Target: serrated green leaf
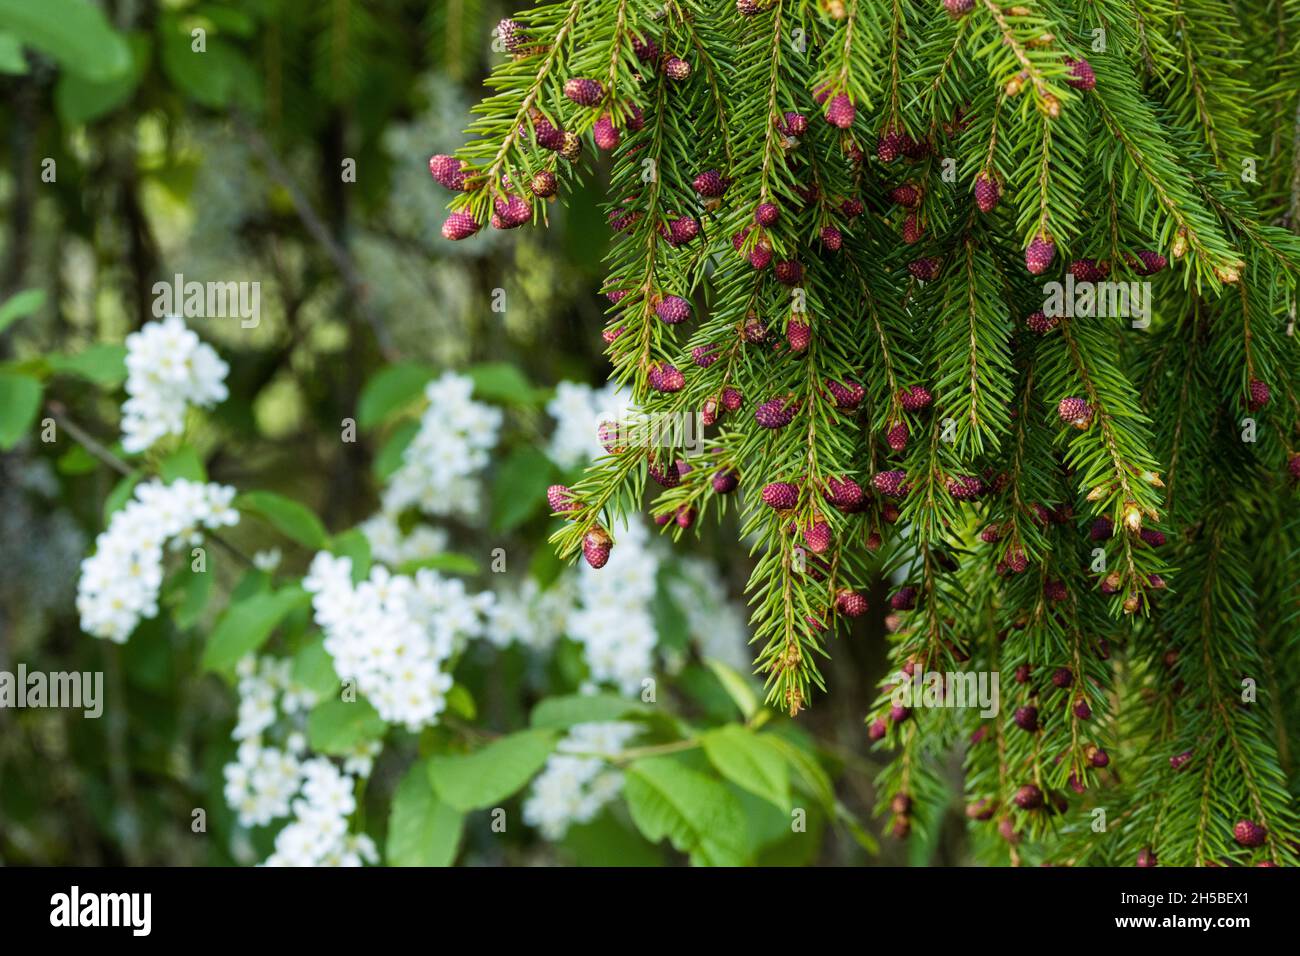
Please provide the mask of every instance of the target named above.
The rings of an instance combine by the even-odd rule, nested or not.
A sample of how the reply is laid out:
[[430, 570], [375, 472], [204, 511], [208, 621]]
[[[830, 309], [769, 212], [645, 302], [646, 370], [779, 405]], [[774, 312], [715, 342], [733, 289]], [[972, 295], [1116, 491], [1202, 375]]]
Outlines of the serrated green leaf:
[[606, 810], [589, 823], [575, 824], [568, 829], [561, 846], [574, 856], [576, 865], [586, 867], [650, 867], [663, 865], [663, 849], [647, 842], [641, 834], [621, 820], [610, 810]]
[[766, 737], [737, 724], [728, 724], [704, 734], [701, 738], [701, 744], [710, 761], [722, 775], [740, 787], [770, 802], [784, 812], [790, 809], [790, 792], [789, 771], [785, 755], [768, 741]]
[[276, 493], [264, 491], [253, 491], [239, 495], [234, 502], [234, 507], [241, 511], [253, 513], [266, 520], [284, 535], [308, 548], [319, 550], [327, 546], [329, 538], [321, 521], [309, 508], [294, 500]]
[[361, 744], [381, 739], [386, 731], [387, 725], [368, 701], [359, 698], [351, 701], [343, 700], [336, 697], [320, 702], [311, 712], [308, 719], [308, 740], [312, 749], [329, 755], [345, 755], [353, 751]]
[[728, 665], [714, 658], [706, 658], [705, 663], [726, 691], [746, 721], [751, 720], [759, 708], [760, 702], [749, 680]]
[[669, 757], [648, 757], [634, 762], [627, 768], [624, 791], [630, 813], [638, 829], [652, 844], [668, 838], [674, 848], [691, 856], [692, 862], [705, 865], [744, 865], [749, 856], [743, 810], [727, 788], [717, 781]]
[[545, 698], [535, 706], [530, 717], [530, 725], [539, 728], [566, 729], [581, 723], [616, 721], [646, 713], [647, 709], [641, 702], [609, 694], [579, 695], [581, 694]]
[[290, 612], [309, 603], [310, 595], [299, 586], [293, 585], [274, 592], [256, 594], [230, 605], [215, 626], [204, 649], [202, 664], [205, 670], [229, 671], [247, 654], [254, 652], [267, 640], [272, 632]]
[[507, 735], [470, 754], [433, 756], [429, 760], [429, 776], [440, 797], [453, 807], [465, 811], [496, 806], [522, 788], [545, 763], [559, 737], [554, 730], [532, 729]]
[[439, 867], [452, 865], [458, 852], [464, 821], [464, 814], [441, 801], [431, 785], [427, 761], [417, 761], [406, 773], [396, 790], [390, 814], [385, 857], [389, 866], [412, 866]]
[[796, 744], [776, 734], [768, 734], [765, 739], [784, 755], [789, 765], [796, 771], [809, 793], [813, 795], [826, 811], [829, 816], [833, 816], [836, 800], [833, 783], [830, 777], [814, 755]]

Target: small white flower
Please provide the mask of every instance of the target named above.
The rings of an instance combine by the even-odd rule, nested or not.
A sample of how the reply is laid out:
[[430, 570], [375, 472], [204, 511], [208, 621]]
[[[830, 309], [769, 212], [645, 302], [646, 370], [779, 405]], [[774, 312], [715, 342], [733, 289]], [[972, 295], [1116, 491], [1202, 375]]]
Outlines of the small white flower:
[[235, 489], [178, 479], [167, 485], [156, 479], [136, 486], [131, 501], [112, 515], [108, 528], [97, 537], [95, 553], [82, 561], [76, 603], [84, 632], [124, 644], [141, 619], [157, 615], [157, 601], [163, 578], [164, 546], [181, 541], [191, 545], [202, 541], [201, 529], [214, 529], [235, 524], [239, 515], [228, 507]]
[[269, 574], [273, 572], [279, 567], [282, 557], [281, 551], [277, 546], [270, 549], [256, 552], [253, 556], [252, 561], [255, 567], [259, 570]]
[[175, 315], [150, 323], [126, 337], [127, 399], [122, 408], [122, 447], [131, 454], [146, 450], [163, 436], [183, 433], [186, 412], [190, 406], [208, 408], [227, 398], [225, 380], [230, 367]]

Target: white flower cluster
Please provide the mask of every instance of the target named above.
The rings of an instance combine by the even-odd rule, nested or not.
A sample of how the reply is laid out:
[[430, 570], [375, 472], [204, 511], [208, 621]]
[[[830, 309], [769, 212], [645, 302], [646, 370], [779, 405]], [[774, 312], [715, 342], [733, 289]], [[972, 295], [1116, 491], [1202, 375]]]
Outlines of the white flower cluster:
[[582, 645], [594, 683], [615, 685], [623, 694], [633, 695], [640, 693], [642, 681], [653, 676], [657, 633], [651, 612], [660, 560], [649, 539], [649, 533], [643, 523], [634, 520], [621, 529], [615, 529], [616, 544], [605, 567], [597, 571], [583, 564], [577, 573], [577, 606], [568, 617], [566, 634]]
[[496, 444], [503, 417], [501, 410], [472, 399], [473, 384], [471, 378], [448, 372], [427, 385], [425, 391], [429, 404], [422, 417], [418, 431], [403, 453], [403, 461], [383, 494], [383, 511], [395, 515], [413, 505], [426, 514], [474, 516], [480, 507], [477, 474], [488, 462], [488, 453]]
[[373, 559], [391, 567], [397, 567], [408, 562], [434, 557], [447, 549], [448, 536], [445, 530], [421, 524], [414, 527], [409, 533], [404, 535], [393, 516], [380, 511], [360, 525], [360, 529], [367, 539]]
[[188, 406], [210, 407], [225, 399], [228, 393], [224, 382], [229, 366], [178, 317], [173, 315], [147, 325], [126, 337], [127, 399], [122, 408], [122, 446], [129, 453], [143, 452], [165, 435], [183, 433]]
[[266, 866], [295, 867], [340, 866], [358, 867], [378, 860], [377, 851], [369, 835], [349, 833], [347, 820], [356, 808], [355, 780], [325, 757], [315, 757], [301, 763], [301, 796], [292, 802], [294, 817], [276, 836], [274, 853], [265, 861]]
[[264, 657], [259, 660], [250, 656], [242, 659], [237, 669], [239, 705], [237, 724], [232, 734], [233, 739], [242, 740], [258, 737], [275, 723], [281, 711], [286, 715], [304, 714], [316, 704], [316, 694], [308, 688], [297, 683], [292, 676], [292, 661], [287, 658]]
[[627, 392], [619, 388], [613, 383], [597, 391], [586, 385], [566, 381], [558, 383], [554, 396], [545, 408], [555, 421], [555, 427], [548, 449], [548, 456], [563, 469], [571, 469], [598, 458], [606, 452], [598, 439], [601, 422], [619, 422], [625, 420], [631, 406]]
[[317, 554], [302, 585], [313, 595], [314, 618], [325, 634], [324, 645], [341, 680], [355, 680], [358, 688], [388, 723], [400, 723], [413, 730], [434, 722], [447, 703], [445, 697], [454, 680], [442, 667], [467, 639], [482, 636], [485, 617], [494, 602], [492, 593], [469, 594], [460, 580], [444, 578], [425, 568], [413, 576], [395, 575], [380, 566], [374, 566], [367, 580], [353, 586], [351, 559], [322, 552]]
[[232, 487], [178, 479], [167, 485], [157, 479], [138, 485], [131, 500], [111, 517], [108, 528], [97, 537], [95, 553], [82, 561], [76, 602], [84, 632], [124, 644], [141, 619], [157, 615], [159, 590], [162, 585], [164, 549], [170, 542], [174, 548], [197, 545], [202, 541], [202, 530], [236, 525], [240, 515], [230, 506], [236, 491]]
[[[224, 796], [244, 827], [265, 826], [279, 818], [293, 816], [289, 823], [276, 835], [275, 850], [265, 865], [292, 866], [355, 866], [378, 860], [376, 850], [368, 836], [348, 833], [348, 819], [355, 810], [355, 779], [369, 776], [380, 742], [363, 742], [347, 757], [341, 770], [327, 758], [309, 755], [306, 738], [300, 730], [285, 730], [305, 725], [308, 712], [317, 700], [314, 693], [291, 680], [292, 661], [269, 657], [258, 659], [250, 655], [238, 664], [239, 721], [232, 736], [240, 741], [235, 760], [224, 767]], [[284, 738], [283, 747], [266, 742], [271, 735]]]
[[601, 722], [575, 725], [557, 747], [557, 752], [551, 755], [543, 769], [534, 780], [523, 806], [524, 822], [540, 830], [545, 838], [553, 841], [561, 839], [571, 825], [590, 822], [606, 804], [619, 795], [623, 785], [623, 773], [593, 754], [614, 755], [621, 753], [628, 741], [643, 729], [632, 722]]
[[290, 813], [292, 799], [297, 792], [301, 781], [301, 763], [292, 751], [262, 744], [260, 738], [252, 737], [243, 741], [237, 750], [236, 761], [223, 767], [225, 800], [236, 813], [243, 826], [262, 826]]
[[549, 650], [564, 630], [575, 596], [574, 582], [570, 576], [563, 576], [548, 589], [542, 590], [535, 579], [528, 577], [517, 589], [499, 591], [489, 617], [485, 638], [496, 647], [503, 648], [515, 643], [540, 652]]
[[[638, 520], [617, 533], [617, 544], [606, 567], [597, 572], [584, 565], [579, 570], [565, 573], [544, 592], [530, 577], [517, 590], [501, 592], [486, 635], [489, 641], [500, 648], [516, 643], [541, 651], [549, 649], [560, 635], [566, 635], [582, 645], [594, 684], [613, 684], [626, 694], [639, 693], [642, 681], [653, 674], [656, 634], [649, 604], [655, 593], [659, 559], [653, 551], [645, 525]], [[557, 424], [547, 454], [562, 467], [575, 467], [603, 454], [597, 435], [600, 422], [621, 420], [629, 410], [625, 393], [610, 386], [598, 391], [579, 383], [561, 382], [547, 409]]]
[[667, 590], [675, 605], [685, 613], [690, 635], [703, 657], [717, 659], [742, 673], [749, 673], [752, 667], [752, 656], [748, 647], [749, 634], [743, 610], [729, 599], [719, 574], [718, 567], [703, 559], [693, 557], [679, 559], [674, 573], [667, 577]]

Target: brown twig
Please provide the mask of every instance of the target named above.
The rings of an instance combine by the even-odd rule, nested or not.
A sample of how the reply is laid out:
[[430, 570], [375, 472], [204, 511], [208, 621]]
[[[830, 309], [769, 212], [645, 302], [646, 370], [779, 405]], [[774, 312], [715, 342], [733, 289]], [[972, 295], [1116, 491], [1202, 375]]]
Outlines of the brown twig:
[[323, 250], [337, 269], [362, 318], [371, 328], [379, 351], [386, 361], [394, 361], [399, 357], [386, 325], [370, 303], [367, 285], [348, 251], [335, 237], [304, 195], [274, 150], [260, 132], [236, 115], [234, 121], [241, 134], [262, 162], [271, 178], [286, 191], [305, 230]]

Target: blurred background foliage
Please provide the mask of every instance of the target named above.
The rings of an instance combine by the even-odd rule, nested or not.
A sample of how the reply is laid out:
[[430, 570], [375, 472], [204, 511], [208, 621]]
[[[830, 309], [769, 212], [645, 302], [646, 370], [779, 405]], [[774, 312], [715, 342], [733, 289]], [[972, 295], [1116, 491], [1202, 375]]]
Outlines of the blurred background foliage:
[[[192, 324], [231, 363], [230, 396], [192, 437], [214, 482], [280, 491], [312, 506], [332, 531], [351, 527], [377, 509], [376, 461], [387, 435], [366, 431], [355, 444], [337, 439], [368, 378], [394, 361], [468, 370], [509, 394], [517, 409], [488, 474], [490, 525], [453, 529], [455, 546], [474, 555], [502, 545], [543, 581], [556, 573], [540, 489], [561, 477], [535, 452], [547, 426], [539, 405], [561, 379], [603, 384], [601, 270], [608, 234], [598, 202], [603, 168], [570, 204], [553, 206], [548, 229], [485, 233], [472, 243], [450, 244], [438, 235], [446, 197], [428, 179], [428, 156], [454, 150], [492, 59], [491, 30], [507, 5], [485, 0], [0, 0], [0, 300], [25, 315], [0, 320], [0, 360], [44, 369], [44, 402], [110, 446], [116, 435], [116, 386], [124, 336], [155, 317], [153, 285], [181, 272], [187, 280], [259, 281], [262, 320], [246, 329], [235, 319], [204, 319]], [[0, 863], [217, 864], [260, 860], [268, 849], [237, 828], [221, 797], [221, 765], [230, 758], [233, 700], [229, 687], [198, 671], [201, 642], [168, 626], [165, 616], [143, 624], [125, 647], [82, 635], [73, 604], [79, 562], [103, 526], [103, 506], [118, 477], [71, 441], [41, 444], [34, 434], [0, 457], [0, 669], [104, 670], [110, 706], [97, 722], [65, 710], [0, 710]], [[836, 771], [838, 796], [858, 817], [869, 818], [875, 764], [865, 753], [861, 720], [885, 664], [878, 621], [841, 643], [827, 672], [830, 689], [790, 732], [815, 735], [822, 759]], [[667, 863], [677, 858], [605, 815], [552, 847], [520, 827], [505, 841], [483, 829], [466, 832], [463, 862]], [[890, 845], [873, 858], [843, 826], [772, 861], [800, 863], [959, 862], [964, 854], [958, 811], [934, 838]], [[533, 702], [521, 651], [468, 662], [482, 725], [506, 728]], [[723, 527], [675, 546], [709, 557], [735, 597], [748, 572]], [[670, 690], [684, 711], [707, 715], [721, 689], [697, 666]], [[411, 755], [381, 758], [366, 804], [384, 807]], [[685, 627], [683, 610], [662, 594], [655, 611], [661, 642], [671, 644]], [[268, 528], [244, 521], [231, 537], [249, 553], [276, 543]], [[553, 686], [577, 685], [557, 653]], [[192, 809], [208, 812], [208, 834], [191, 832]], [[496, 289], [506, 290], [505, 312], [490, 309]], [[199, 35], [207, 46], [203, 58], [189, 55]]]

